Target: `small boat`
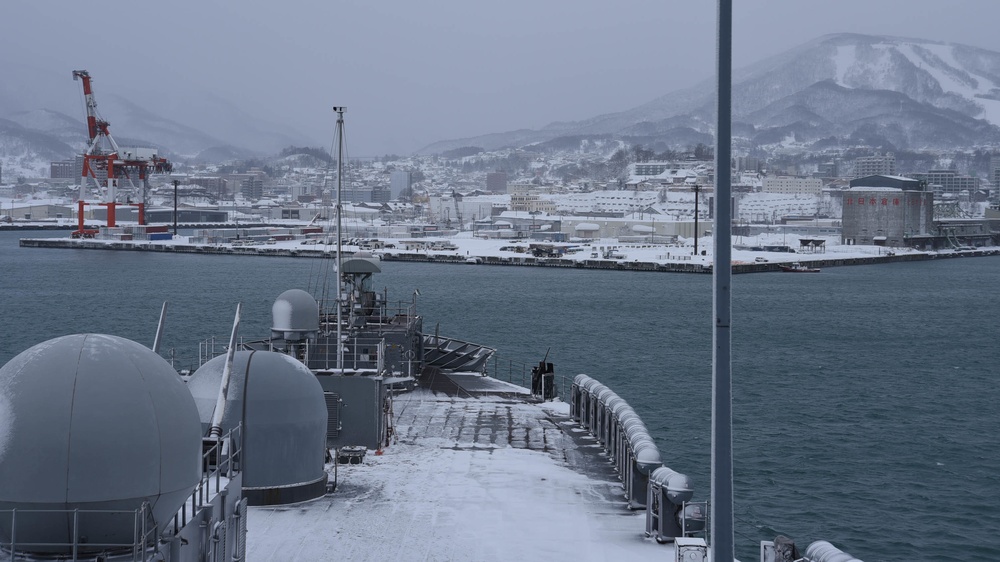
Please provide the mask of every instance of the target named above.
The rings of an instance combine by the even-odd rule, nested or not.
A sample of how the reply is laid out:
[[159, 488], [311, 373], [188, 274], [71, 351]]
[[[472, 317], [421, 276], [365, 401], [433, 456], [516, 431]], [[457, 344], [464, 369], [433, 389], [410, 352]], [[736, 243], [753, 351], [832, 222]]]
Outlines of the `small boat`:
[[819, 268], [815, 268], [809, 267], [798, 262], [795, 262], [789, 265], [781, 265], [780, 269], [785, 272], [812, 273], [817, 273], [821, 271]]

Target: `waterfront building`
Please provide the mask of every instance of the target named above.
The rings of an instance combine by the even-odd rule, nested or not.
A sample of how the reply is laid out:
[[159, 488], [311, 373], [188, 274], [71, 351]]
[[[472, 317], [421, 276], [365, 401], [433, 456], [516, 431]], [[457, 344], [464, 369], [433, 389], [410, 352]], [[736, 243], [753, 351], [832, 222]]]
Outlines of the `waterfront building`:
[[9, 215], [14, 219], [31, 221], [70, 218], [74, 216], [73, 208], [69, 206], [46, 204], [39, 204], [19, 205], [12, 203], [10, 207], [2, 209], [5, 213], [9, 210]]
[[801, 217], [805, 216], [814, 217], [820, 213], [820, 198], [817, 194], [787, 193], [739, 193], [734, 196], [735, 203], [734, 218], [741, 224], [775, 224], [790, 216]]
[[893, 176], [876, 175], [852, 180], [850, 189], [843, 191], [842, 244], [879, 245], [896, 247], [911, 246], [922, 246], [933, 239], [933, 192], [927, 191], [923, 182], [915, 179]]

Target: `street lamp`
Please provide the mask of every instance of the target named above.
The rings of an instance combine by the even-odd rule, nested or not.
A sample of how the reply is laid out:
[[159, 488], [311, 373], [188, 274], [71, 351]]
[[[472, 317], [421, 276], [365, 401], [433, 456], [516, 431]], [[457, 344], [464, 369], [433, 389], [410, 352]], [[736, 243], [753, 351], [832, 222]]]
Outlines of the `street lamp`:
[[692, 189], [695, 195], [695, 200], [694, 219], [695, 227], [694, 250], [694, 255], [698, 256], [699, 222], [698, 224], [699, 216], [699, 194], [701, 189], [701, 185], [696, 185], [692, 187]]
[[174, 224], [173, 235], [176, 237], [178, 233], [178, 215], [177, 217], [178, 209], [178, 188], [179, 180], [173, 180], [174, 194], [174, 205], [173, 214]]

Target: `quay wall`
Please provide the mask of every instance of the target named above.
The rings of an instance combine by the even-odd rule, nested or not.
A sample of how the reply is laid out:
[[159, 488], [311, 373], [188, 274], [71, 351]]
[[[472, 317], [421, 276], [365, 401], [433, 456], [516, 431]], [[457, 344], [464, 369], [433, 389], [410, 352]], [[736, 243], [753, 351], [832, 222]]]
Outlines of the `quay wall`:
[[[410, 252], [382, 253], [383, 261], [394, 261], [504, 266], [554, 267], [585, 269], [711, 274], [711, 267], [690, 263], [659, 263], [618, 260], [588, 259], [579, 261], [561, 258], [545, 258], [529, 256], [501, 257], [492, 256], [474, 257], [446, 254], [433, 254]], [[154, 242], [106, 241], [55, 238], [34, 239], [26, 238], [20, 240], [20, 247], [42, 248], [144, 251], [197, 254], [243, 255], [265, 257], [333, 258], [332, 250], [262, 246], [233, 247], [218, 245], [167, 244]], [[914, 261], [934, 259], [996, 255], [996, 250], [977, 250], [942, 254], [925, 253], [856, 257], [808, 258], [799, 261], [818, 268]], [[772, 272], [780, 271], [780, 263], [739, 263], [733, 265], [733, 274]]]

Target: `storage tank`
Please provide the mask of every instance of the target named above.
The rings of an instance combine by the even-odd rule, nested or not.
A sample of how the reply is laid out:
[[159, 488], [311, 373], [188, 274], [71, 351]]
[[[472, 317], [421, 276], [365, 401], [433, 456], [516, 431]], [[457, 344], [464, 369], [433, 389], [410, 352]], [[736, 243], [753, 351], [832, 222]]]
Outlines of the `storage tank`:
[[[0, 544], [9, 544], [15, 531], [17, 544], [45, 543], [16, 548], [20, 551], [47, 553], [70, 553], [75, 531], [82, 553], [132, 547], [137, 524], [162, 530], [197, 485], [201, 475], [201, 436], [195, 403], [172, 366], [143, 345], [114, 335], [78, 334], [51, 339], [20, 353], [0, 369], [0, 497]], [[147, 501], [150, 509], [142, 519], [134, 513]], [[96, 513], [89, 510], [117, 510], [113, 513]], [[57, 512], [40, 513], [29, 510], [61, 510]], [[8, 510], [18, 510], [14, 529], [14, 518]]]
[[[268, 505], [292, 503], [322, 496], [326, 491], [327, 475], [324, 469], [326, 455], [327, 409], [322, 388], [314, 375], [302, 363], [284, 354], [266, 351], [239, 351], [234, 354], [233, 366], [222, 425], [223, 433], [243, 422], [243, 489], [249, 505]], [[213, 414], [227, 356], [219, 356], [207, 362], [193, 374], [187, 385], [195, 400], [202, 424], [202, 435], [207, 433]]]

